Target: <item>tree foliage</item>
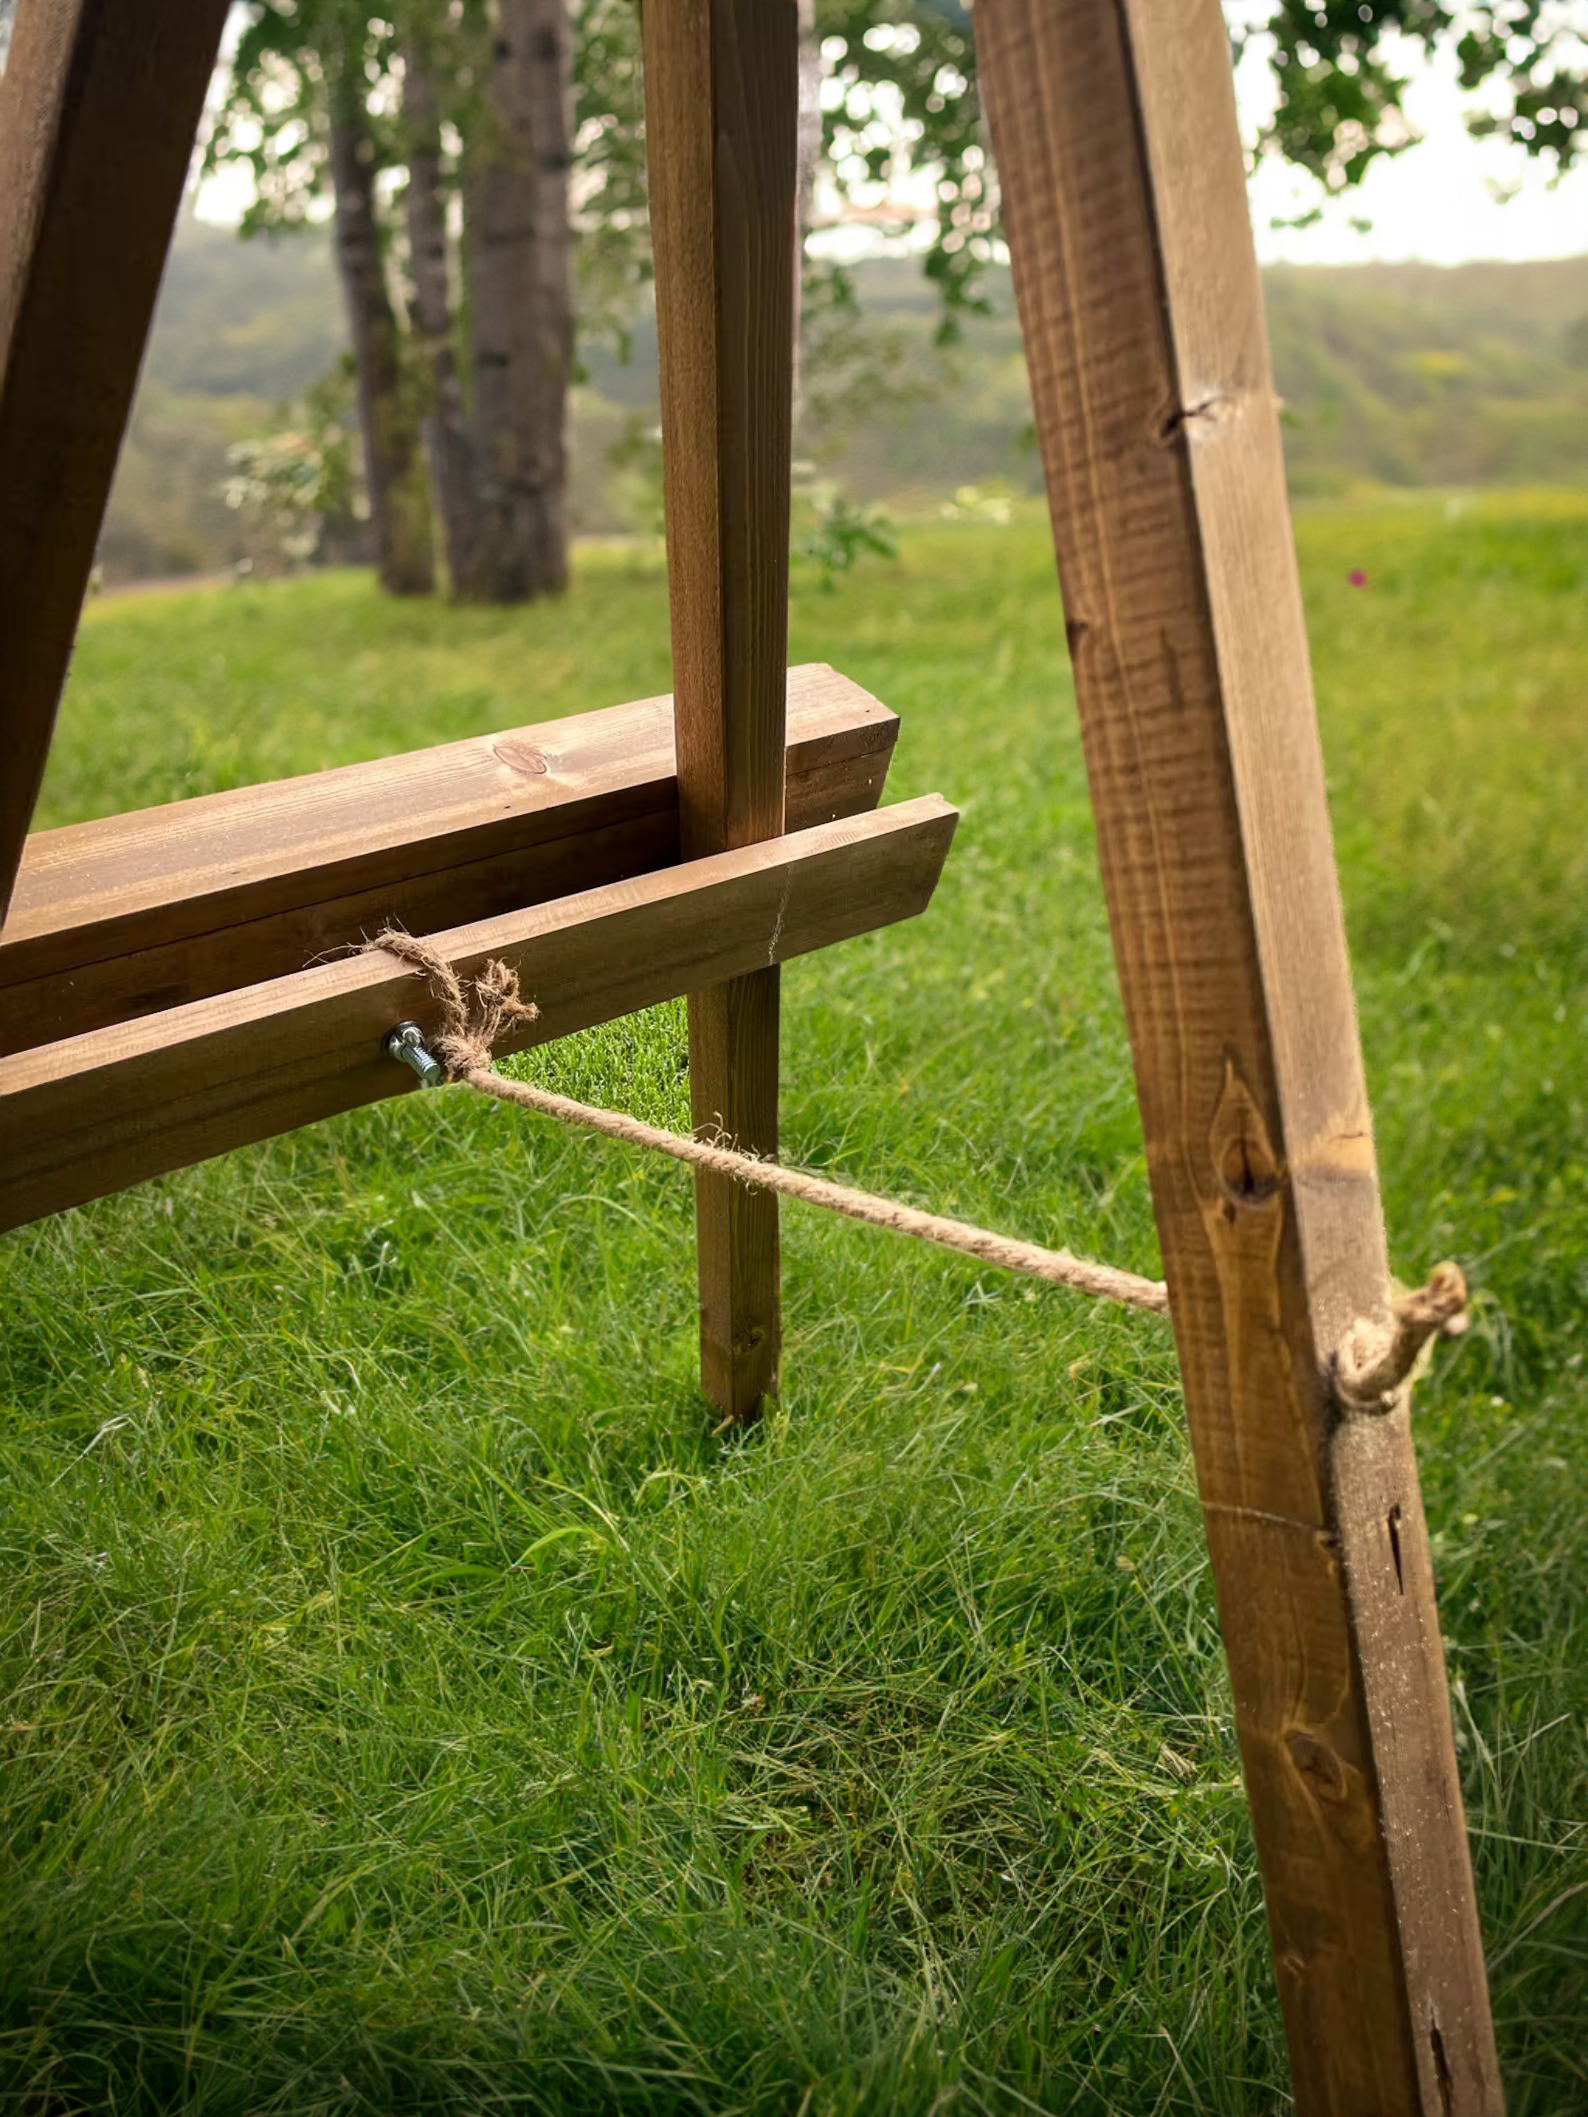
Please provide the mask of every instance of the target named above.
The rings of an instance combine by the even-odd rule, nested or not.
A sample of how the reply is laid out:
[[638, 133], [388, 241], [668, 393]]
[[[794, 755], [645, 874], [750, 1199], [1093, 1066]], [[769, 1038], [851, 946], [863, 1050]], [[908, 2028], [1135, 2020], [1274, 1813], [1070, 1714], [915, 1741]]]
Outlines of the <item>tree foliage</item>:
[[818, 0], [815, 22], [826, 70], [822, 98], [824, 171], [846, 204], [874, 209], [918, 172], [931, 183], [931, 202], [916, 209], [931, 236], [923, 251], [923, 268], [942, 296], [944, 339], [954, 337], [961, 314], [986, 312], [985, 269], [992, 259], [996, 216], [984, 138], [971, 18], [954, 0], [891, 6], [880, 0]]
[[1549, 0], [1500, 0], [1497, 5], [1452, 7], [1430, 0], [1282, 0], [1269, 18], [1237, 39], [1238, 47], [1255, 35], [1267, 39], [1279, 93], [1276, 112], [1259, 143], [1259, 151], [1279, 154], [1337, 192], [1359, 183], [1374, 160], [1406, 151], [1417, 139], [1405, 116], [1402, 99], [1411, 80], [1405, 62], [1428, 56], [1438, 45], [1454, 45], [1463, 88], [1484, 98], [1466, 119], [1473, 134], [1509, 140], [1533, 156], [1551, 157], [1560, 171], [1569, 166], [1588, 130], [1588, 43], [1567, 22], [1567, 10]]
[[[820, 136], [803, 315], [801, 397], [805, 445], [818, 448], [879, 405], [915, 400], [935, 383], [897, 338], [862, 316], [852, 275], [820, 253], [826, 223], [861, 220], [910, 242], [939, 298], [938, 347], [952, 347], [966, 316], [988, 312], [988, 272], [999, 253], [999, 204], [979, 95], [972, 10], [966, 0], [802, 0], [802, 21], [820, 51]], [[412, 279], [403, 186], [424, 180], [450, 200], [451, 279], [463, 292], [454, 314], [442, 299], [442, 333], [467, 395], [473, 173], [490, 160], [499, 114], [490, 91], [498, 0], [353, 0], [250, 0], [227, 91], [207, 143], [207, 167], [244, 163], [255, 186], [244, 232], [301, 225], [330, 211], [332, 124], [357, 123], [363, 160], [378, 172], [375, 192], [393, 284]], [[1250, 52], [1274, 74], [1276, 109], [1251, 150], [1311, 173], [1326, 194], [1349, 193], [1376, 162], [1416, 143], [1403, 104], [1413, 73], [1435, 48], [1454, 52], [1474, 134], [1502, 138], [1565, 171], [1588, 130], [1588, 45], [1562, 0], [1497, 0], [1476, 7], [1412, 0], [1229, 0], [1235, 57]], [[580, 336], [604, 338], [624, 352], [651, 268], [647, 215], [639, 0], [568, 0], [574, 109], [569, 203]], [[418, 64], [428, 79], [429, 147], [406, 135], [415, 98], [404, 99], [405, 67]], [[412, 296], [396, 312], [414, 372], [436, 353], [436, 331], [415, 328]], [[433, 416], [436, 384], [419, 379]]]
[[[1243, 12], [1231, 35], [1237, 57], [1252, 45], [1272, 68], [1278, 93], [1275, 114], [1254, 145], [1255, 156], [1278, 155], [1337, 193], [1358, 185], [1375, 160], [1403, 152], [1417, 142], [1403, 105], [1415, 66], [1441, 45], [1455, 49], [1462, 86], [1477, 99], [1466, 120], [1474, 135], [1502, 138], [1565, 171], [1588, 135], [1588, 35], [1560, 0], [1499, 0], [1487, 6], [1449, 6], [1438, 0], [1279, 0], [1265, 16]], [[943, 296], [943, 337], [953, 339], [959, 316], [985, 307], [984, 273], [999, 232], [994, 174], [986, 162], [971, 10], [959, 0], [816, 0], [825, 67], [823, 126], [824, 174], [847, 207], [874, 212], [918, 171], [934, 174], [929, 202], [915, 207], [908, 224], [921, 246], [924, 268]]]
[[203, 155], [206, 174], [228, 165], [248, 168], [254, 192], [241, 224], [244, 236], [304, 225], [322, 216], [328, 199], [332, 91], [358, 95], [383, 165], [398, 152], [388, 89], [398, 40], [394, 23], [352, 0], [254, 0], [235, 50], [225, 96], [215, 116]]
[[[380, 169], [396, 173], [385, 189], [394, 233], [408, 151], [401, 96], [404, 49], [423, 49], [441, 94], [448, 181], [460, 186], [464, 144], [491, 127], [492, 113], [484, 88], [490, 59], [488, 0], [384, 0], [378, 12], [359, 0], [249, 0], [250, 9], [205, 149], [205, 173], [236, 165], [248, 169], [255, 194], [241, 221], [244, 235], [294, 228], [326, 217], [330, 209], [328, 150], [330, 95], [339, 82], [359, 93]], [[636, 0], [573, 0], [574, 176], [571, 209], [577, 244], [581, 329], [625, 348], [641, 290], [649, 277], [639, 19]]]
[[[1278, 104], [1254, 151], [1283, 158], [1336, 193], [1358, 185], [1373, 163], [1416, 143], [1403, 103], [1416, 64], [1438, 45], [1454, 48], [1463, 85], [1476, 99], [1467, 123], [1476, 135], [1501, 138], [1566, 170], [1588, 135], [1588, 44], [1559, 0], [1494, 0], [1494, 5], [1456, 6], [1433, 0], [1279, 0], [1266, 15], [1245, 10], [1232, 36], [1238, 55], [1254, 43], [1274, 72]], [[941, 294], [944, 338], [953, 339], [959, 317], [985, 308], [985, 274], [999, 233], [995, 179], [986, 154], [971, 11], [961, 0], [815, 0], [815, 25], [823, 56], [821, 197], [917, 240], [925, 273]], [[244, 228], [289, 226], [324, 210], [327, 92], [336, 69], [360, 84], [383, 165], [400, 169], [405, 153], [394, 70], [405, 37], [423, 35], [449, 48], [450, 122], [460, 132], [484, 119], [476, 82], [487, 28], [487, 0], [385, 0], [378, 14], [356, 0], [254, 0], [208, 149], [208, 166], [246, 162], [257, 190]], [[574, 0], [575, 171], [573, 192], [582, 330], [623, 342], [649, 270], [638, 0]]]

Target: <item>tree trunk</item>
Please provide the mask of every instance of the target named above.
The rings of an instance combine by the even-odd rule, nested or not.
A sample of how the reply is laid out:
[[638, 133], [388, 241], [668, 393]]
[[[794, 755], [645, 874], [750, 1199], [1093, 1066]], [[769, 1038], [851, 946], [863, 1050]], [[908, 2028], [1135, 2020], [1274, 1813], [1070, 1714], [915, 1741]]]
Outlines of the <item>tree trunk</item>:
[[427, 594], [434, 588], [428, 503], [417, 422], [403, 375], [398, 325], [385, 279], [375, 210], [373, 144], [354, 97], [342, 96], [331, 127], [331, 170], [335, 193], [335, 243], [357, 369], [366, 474], [380, 583], [388, 593]]
[[423, 427], [433, 492], [441, 524], [447, 567], [454, 595], [471, 579], [474, 509], [472, 450], [455, 349], [448, 269], [445, 189], [442, 176], [439, 108], [434, 78], [421, 54], [411, 46], [405, 60], [403, 106], [409, 137], [407, 211], [413, 295], [409, 314], [416, 347], [426, 365], [428, 388]]
[[568, 208], [571, 70], [565, 0], [498, 0], [491, 72], [491, 123], [470, 185], [470, 273], [474, 359], [475, 544], [467, 594], [477, 600], [512, 604], [566, 587], [566, 416], [573, 341]]

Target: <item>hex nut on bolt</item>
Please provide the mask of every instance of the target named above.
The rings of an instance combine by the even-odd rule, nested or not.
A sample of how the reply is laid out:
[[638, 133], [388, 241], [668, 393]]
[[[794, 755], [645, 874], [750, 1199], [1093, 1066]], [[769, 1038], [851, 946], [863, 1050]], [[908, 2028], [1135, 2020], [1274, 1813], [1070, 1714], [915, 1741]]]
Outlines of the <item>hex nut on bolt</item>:
[[383, 1039], [382, 1048], [384, 1054], [408, 1067], [416, 1076], [423, 1087], [440, 1087], [446, 1083], [446, 1069], [427, 1047], [421, 1027], [413, 1021], [404, 1021], [395, 1026]]

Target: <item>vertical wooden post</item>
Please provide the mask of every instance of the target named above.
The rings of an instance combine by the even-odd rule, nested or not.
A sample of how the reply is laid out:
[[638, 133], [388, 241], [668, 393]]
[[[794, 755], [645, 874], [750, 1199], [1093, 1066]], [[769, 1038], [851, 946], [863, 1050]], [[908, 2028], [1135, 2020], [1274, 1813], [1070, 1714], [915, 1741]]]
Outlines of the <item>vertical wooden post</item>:
[[[783, 824], [797, 101], [797, 0], [648, 0], [644, 12], [647, 137], [661, 371], [664, 466], [682, 848], [685, 858], [736, 848], [779, 833]], [[778, 1222], [775, 1200], [704, 1173], [696, 1180], [703, 1386], [728, 1417], [746, 1418], [776, 1385], [779, 1348]], [[779, 972], [771, 967], [690, 998], [690, 1065], [695, 1126], [767, 1155], [777, 1150]]]
[[129, 7], [124, 0], [21, 0], [0, 92], [0, 921], [4, 917], [35, 802], [152, 311], [227, 10], [227, 0], [168, 0]]
[[1345, 1414], [1330, 1389], [1330, 1358], [1353, 1319], [1387, 1314], [1385, 1238], [1317, 736], [1261, 298], [1249, 228], [1226, 33], [1218, 0], [977, 0], [976, 29], [1054, 526], [1100, 850], [1299, 2111], [1306, 2117], [1494, 2117], [1502, 2105], [1406, 1393], [1384, 1415]]

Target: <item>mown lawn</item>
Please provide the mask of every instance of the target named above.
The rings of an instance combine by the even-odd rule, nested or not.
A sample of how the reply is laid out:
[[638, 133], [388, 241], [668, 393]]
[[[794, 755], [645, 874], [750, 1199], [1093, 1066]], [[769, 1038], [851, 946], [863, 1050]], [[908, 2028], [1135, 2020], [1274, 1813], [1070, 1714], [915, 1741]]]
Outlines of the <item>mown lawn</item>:
[[[1290, 2106], [1264, 1930], [1167, 1330], [792, 1208], [786, 1212], [786, 1396], [756, 1432], [715, 1432], [696, 1389], [688, 1181], [457, 1093], [365, 1112], [0, 1240], [0, 1594], [0, 2106], [31, 2112], [753, 2112], [1275, 2112]], [[1478, 1288], [1476, 1326], [1421, 1391], [1417, 1421], [1511, 2112], [1555, 2116], [1588, 2100], [1588, 700], [1588, 501], [1525, 496], [1315, 510], [1298, 523], [1396, 1269], [1408, 1280], [1455, 1254]], [[965, 812], [947, 877], [927, 919], [796, 965], [786, 975], [786, 1150], [808, 1165], [1145, 1270], [1157, 1262], [1046, 534], [1034, 515], [1007, 528], [926, 528], [832, 596], [796, 582], [793, 656], [832, 659], [905, 716], [892, 795], [942, 788]], [[86, 621], [41, 820], [57, 822], [665, 689], [665, 597], [656, 564], [592, 553], [564, 606], [504, 616], [385, 604], [355, 575], [97, 606]], [[677, 1122], [685, 1111], [680, 1015], [665, 1009], [537, 1061], [580, 1091]]]

